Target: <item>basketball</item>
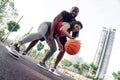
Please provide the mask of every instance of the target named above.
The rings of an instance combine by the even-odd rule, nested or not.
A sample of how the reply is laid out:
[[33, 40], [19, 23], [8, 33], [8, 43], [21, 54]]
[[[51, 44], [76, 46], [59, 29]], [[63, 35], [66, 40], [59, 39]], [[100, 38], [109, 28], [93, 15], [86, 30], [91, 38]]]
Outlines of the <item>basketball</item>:
[[66, 52], [71, 55], [74, 55], [78, 53], [80, 49], [81, 46], [79, 41], [72, 39], [71, 39], [66, 42], [64, 47]]

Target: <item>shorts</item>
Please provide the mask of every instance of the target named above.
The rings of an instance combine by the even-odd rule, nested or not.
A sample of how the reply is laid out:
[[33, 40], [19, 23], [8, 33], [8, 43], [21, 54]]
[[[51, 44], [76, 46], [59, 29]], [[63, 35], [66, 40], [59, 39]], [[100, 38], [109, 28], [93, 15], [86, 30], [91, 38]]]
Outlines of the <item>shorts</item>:
[[67, 40], [66, 36], [62, 37], [60, 37], [60, 41], [63, 46], [64, 46]]

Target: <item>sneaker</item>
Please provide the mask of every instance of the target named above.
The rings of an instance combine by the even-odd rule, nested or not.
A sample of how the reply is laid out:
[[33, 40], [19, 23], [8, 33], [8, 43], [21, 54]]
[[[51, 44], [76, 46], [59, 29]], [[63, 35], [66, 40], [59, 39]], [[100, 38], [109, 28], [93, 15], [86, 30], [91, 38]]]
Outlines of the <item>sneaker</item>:
[[18, 54], [19, 54], [20, 48], [19, 50], [18, 44], [13, 44], [9, 46], [11, 47], [10, 48], [13, 53]]
[[46, 65], [44, 64], [46, 63], [39, 62], [37, 65], [42, 68], [45, 69], [47, 69]]
[[59, 72], [58, 74], [55, 68], [50, 68], [49, 71], [58, 76], [60, 76]]
[[22, 55], [26, 55], [28, 54], [24, 51], [23, 50]]
[[52, 72], [56, 72], [56, 69], [54, 68], [50, 68], [49, 71]]
[[17, 51], [18, 53], [20, 51], [20, 47], [19, 49], [18, 44], [13, 44], [12, 43], [11, 48]]

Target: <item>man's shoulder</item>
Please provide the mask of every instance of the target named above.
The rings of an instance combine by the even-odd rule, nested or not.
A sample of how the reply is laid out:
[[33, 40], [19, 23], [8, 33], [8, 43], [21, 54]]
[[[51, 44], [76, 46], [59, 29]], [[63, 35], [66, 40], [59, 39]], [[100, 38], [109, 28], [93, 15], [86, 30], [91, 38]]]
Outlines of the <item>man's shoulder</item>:
[[63, 9], [62, 13], [70, 13], [68, 11], [64, 10]]
[[61, 12], [61, 14], [66, 16], [67, 14], [67, 17], [70, 13], [68, 11], [64, 10]]

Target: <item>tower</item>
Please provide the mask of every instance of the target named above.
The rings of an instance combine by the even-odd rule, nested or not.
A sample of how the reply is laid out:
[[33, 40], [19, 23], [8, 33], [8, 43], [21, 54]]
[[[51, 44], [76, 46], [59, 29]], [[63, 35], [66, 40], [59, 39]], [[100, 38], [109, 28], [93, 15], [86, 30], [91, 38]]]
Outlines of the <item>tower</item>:
[[109, 61], [109, 60], [111, 53], [114, 40], [114, 36], [115, 36], [116, 29], [107, 28], [103, 27], [103, 28], [100, 38], [98, 46], [95, 57], [94, 58], [94, 63], [97, 67], [98, 65], [98, 68], [95, 78], [104, 78], [104, 77], [106, 73]]

